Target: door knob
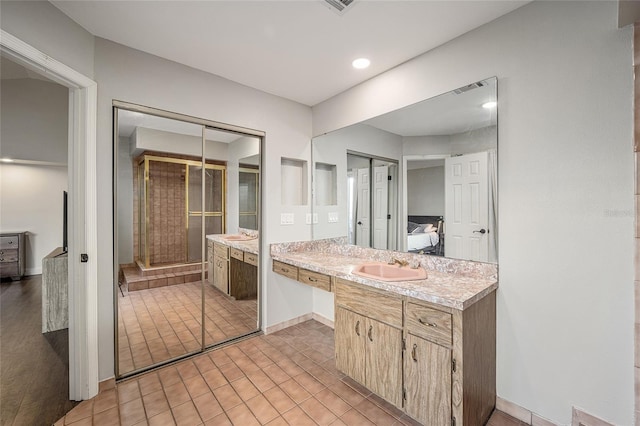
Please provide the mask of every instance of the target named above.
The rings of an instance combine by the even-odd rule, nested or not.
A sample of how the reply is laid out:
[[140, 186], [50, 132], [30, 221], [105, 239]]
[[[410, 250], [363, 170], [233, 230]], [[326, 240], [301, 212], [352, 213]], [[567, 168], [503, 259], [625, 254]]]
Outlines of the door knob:
[[485, 234], [488, 231], [484, 229], [479, 229], [481, 230], [476, 230], [472, 232], [477, 233]]

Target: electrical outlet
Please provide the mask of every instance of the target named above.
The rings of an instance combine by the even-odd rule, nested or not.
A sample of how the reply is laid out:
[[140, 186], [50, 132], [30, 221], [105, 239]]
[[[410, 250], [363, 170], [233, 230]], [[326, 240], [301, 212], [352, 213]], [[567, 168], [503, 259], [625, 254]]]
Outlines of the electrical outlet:
[[294, 223], [294, 214], [292, 213], [281, 213], [281, 220], [280, 224], [283, 225], [293, 225]]

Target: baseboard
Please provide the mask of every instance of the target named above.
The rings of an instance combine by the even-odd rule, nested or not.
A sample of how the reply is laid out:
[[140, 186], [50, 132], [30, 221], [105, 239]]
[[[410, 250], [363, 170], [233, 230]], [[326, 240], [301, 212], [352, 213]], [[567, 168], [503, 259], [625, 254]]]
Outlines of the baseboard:
[[312, 313], [308, 313], [298, 317], [270, 326], [265, 329], [265, 334], [270, 334], [284, 329], [304, 322], [310, 320], [314, 320], [319, 322], [333, 329], [334, 327], [334, 321], [327, 318], [314, 312]]
[[496, 409], [505, 413], [529, 425], [536, 426], [558, 426], [557, 424], [538, 415], [523, 407], [499, 397], [496, 397]]
[[572, 407], [572, 426], [613, 426], [613, 424], [603, 420], [585, 412], [581, 408]]
[[41, 275], [42, 273], [42, 269], [41, 267], [39, 268], [25, 268], [25, 274], [26, 276]]
[[308, 313], [301, 316], [267, 327], [264, 329], [265, 334], [270, 334], [301, 323], [313, 319], [313, 313]]
[[333, 329], [334, 329], [334, 321], [314, 312], [312, 314], [312, 319], [325, 325]]

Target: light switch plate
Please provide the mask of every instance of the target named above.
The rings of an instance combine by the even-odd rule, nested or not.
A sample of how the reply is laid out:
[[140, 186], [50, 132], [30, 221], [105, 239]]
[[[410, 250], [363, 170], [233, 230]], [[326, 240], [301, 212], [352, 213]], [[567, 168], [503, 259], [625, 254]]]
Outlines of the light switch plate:
[[329, 212], [328, 215], [328, 223], [336, 223], [339, 221], [338, 217], [338, 212]]
[[312, 223], [312, 217], [311, 213], [307, 213], [306, 216], [306, 223], [307, 225]]
[[318, 215], [317, 213], [313, 213], [313, 224], [317, 224], [318, 222]]
[[294, 214], [292, 213], [281, 213], [281, 220], [280, 224], [283, 225], [293, 225], [294, 223]]

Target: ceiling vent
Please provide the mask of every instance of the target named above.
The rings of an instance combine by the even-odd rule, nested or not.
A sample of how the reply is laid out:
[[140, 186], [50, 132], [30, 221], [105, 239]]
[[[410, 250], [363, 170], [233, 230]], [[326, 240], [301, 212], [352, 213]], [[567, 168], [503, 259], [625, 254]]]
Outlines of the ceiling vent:
[[460, 94], [479, 88], [486, 86], [486, 82], [478, 81], [480, 82], [473, 83], [471, 84], [454, 90], [454, 93], [459, 94]]
[[344, 14], [348, 10], [352, 8], [354, 0], [321, 0], [326, 5], [332, 10], [340, 15]]

